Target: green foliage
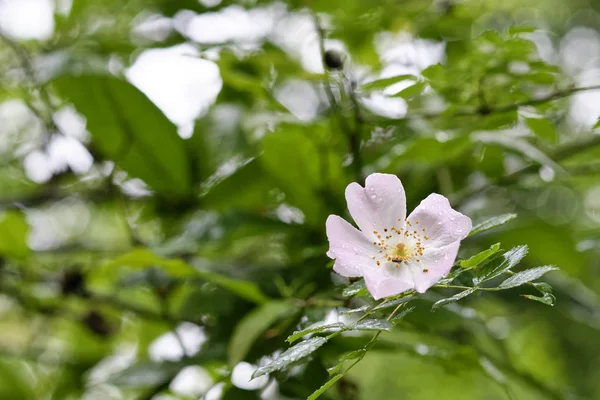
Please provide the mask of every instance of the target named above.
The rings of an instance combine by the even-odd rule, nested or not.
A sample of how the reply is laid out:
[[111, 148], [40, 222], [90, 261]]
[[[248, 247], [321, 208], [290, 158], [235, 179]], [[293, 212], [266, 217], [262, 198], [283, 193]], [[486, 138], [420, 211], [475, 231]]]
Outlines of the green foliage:
[[27, 256], [30, 254], [30, 250], [27, 244], [27, 237], [29, 233], [29, 227], [22, 213], [14, 211], [5, 211], [0, 217], [0, 254], [4, 256], [22, 258]]
[[308, 356], [322, 346], [327, 342], [327, 338], [319, 337], [314, 337], [301, 342], [290, 348], [283, 353], [270, 363], [257, 369], [252, 376], [254, 378], [277, 371]]
[[499, 226], [504, 224], [516, 218], [518, 216], [515, 214], [506, 214], [494, 217], [493, 217], [477, 224], [473, 227], [470, 233], [470, 236], [475, 235]]
[[[600, 398], [595, 370], [600, 354], [597, 317], [600, 313], [598, 172], [599, 122], [570, 97], [595, 88], [574, 85], [590, 71], [579, 49], [594, 49], [596, 24], [579, 16], [593, 15], [597, 2], [537, 2], [525, 6], [536, 9], [536, 19], [525, 18], [518, 2], [344, 0], [312, 2], [157, 0], [77, 0], [67, 9], [56, 1], [52, 38], [31, 40], [11, 35], [0, 20], [0, 135], [0, 208], [0, 399], [154, 398], [197, 399], [206, 393], [183, 393], [179, 373], [188, 367], [202, 367], [203, 381], [221, 385], [225, 400], [266, 398], [271, 389], [282, 399], [524, 399]], [[343, 191], [350, 182], [363, 183], [370, 172], [395, 173], [405, 186], [409, 212], [431, 193], [440, 193], [475, 222], [450, 272], [424, 294], [412, 290], [375, 302], [361, 278], [348, 280], [332, 271], [324, 224], [329, 214], [349, 219]], [[131, 66], [155, 49], [165, 50], [152, 85], [135, 87]], [[270, 389], [245, 390], [234, 378], [233, 368], [241, 361], [257, 366], [255, 377], [269, 375]], [[203, 65], [219, 70], [216, 81], [193, 85], [181, 63], [196, 77]], [[184, 98], [180, 115], [189, 113], [189, 121], [173, 123], [163, 104]], [[199, 104], [209, 86], [221, 87], [216, 99]], [[89, 155], [94, 158], [89, 170], [76, 163]], [[587, 28], [568, 32], [579, 23]]]
[[251, 347], [261, 334], [278, 319], [291, 311], [293, 308], [290, 303], [283, 301], [272, 301], [261, 306], [245, 316], [237, 325], [231, 339], [229, 346], [229, 364], [233, 366], [244, 359]]
[[127, 82], [113, 77], [104, 76], [82, 75], [84, 76], [65, 76], [54, 79], [53, 84], [64, 97], [75, 105], [79, 112], [86, 116], [88, 129], [92, 135], [94, 147], [103, 157], [114, 161], [133, 176], [143, 179], [150, 187], [167, 197], [184, 197], [190, 194], [191, 187], [190, 164], [185, 149], [185, 143], [177, 134], [176, 128], [143, 93]]

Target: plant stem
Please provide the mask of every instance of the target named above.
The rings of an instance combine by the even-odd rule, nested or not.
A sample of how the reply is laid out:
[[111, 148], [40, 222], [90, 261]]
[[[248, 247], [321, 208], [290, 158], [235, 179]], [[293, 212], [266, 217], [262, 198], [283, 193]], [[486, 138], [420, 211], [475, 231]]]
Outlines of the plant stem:
[[362, 181], [362, 161], [360, 153], [360, 143], [359, 128], [362, 124], [363, 120], [358, 108], [358, 102], [355, 96], [354, 90], [351, 90], [350, 97], [354, 107], [354, 113], [357, 126], [352, 130], [346, 120], [331, 88], [331, 80], [325, 60], [326, 49], [325, 48], [325, 33], [318, 19], [318, 15], [314, 12], [311, 12], [318, 38], [319, 46], [324, 73], [324, 89], [331, 108], [337, 116], [338, 123], [340, 128], [346, 135], [348, 142], [348, 146], [353, 158], [353, 164], [355, 177], [358, 181]]

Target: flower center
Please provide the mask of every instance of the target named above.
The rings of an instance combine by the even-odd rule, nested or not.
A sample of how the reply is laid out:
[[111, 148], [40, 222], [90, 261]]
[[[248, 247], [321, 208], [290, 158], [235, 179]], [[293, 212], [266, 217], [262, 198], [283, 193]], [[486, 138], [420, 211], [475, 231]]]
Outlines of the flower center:
[[393, 227], [384, 229], [383, 235], [379, 232], [373, 231], [379, 240], [372, 243], [379, 247], [379, 257], [373, 256], [374, 261], [378, 258], [377, 265], [381, 265], [381, 261], [394, 262], [397, 269], [403, 263], [413, 261], [420, 262], [424, 251], [424, 242], [430, 239], [425, 234], [426, 230], [423, 228], [418, 229], [419, 221], [414, 221], [415, 227], [413, 228], [412, 223], [405, 219], [405, 228], [399, 228]]

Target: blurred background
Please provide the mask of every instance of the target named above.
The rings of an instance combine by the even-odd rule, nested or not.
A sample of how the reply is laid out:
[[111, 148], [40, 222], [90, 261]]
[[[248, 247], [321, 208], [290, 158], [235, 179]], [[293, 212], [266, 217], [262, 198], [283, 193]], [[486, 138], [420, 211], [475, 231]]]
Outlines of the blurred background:
[[333, 322], [346, 318], [342, 309], [369, 304], [366, 298], [344, 299], [341, 288], [349, 282], [332, 274], [324, 228], [327, 214], [348, 215], [343, 195], [346, 185], [376, 171], [398, 174], [406, 188], [409, 211], [431, 192], [441, 193], [476, 222], [498, 214], [517, 213], [515, 221], [464, 242], [459, 256], [466, 258], [498, 242], [506, 249], [526, 243], [530, 251], [522, 266], [557, 265], [561, 270], [547, 275], [557, 301], [553, 307], [523, 298], [532, 288], [474, 295], [432, 313], [431, 302], [455, 292], [435, 289], [346, 376], [323, 395], [323, 399], [600, 399], [600, 175], [600, 85], [600, 4], [597, 0], [323, 0], [271, 1], [249, 0], [0, 0], [0, 399], [304, 399], [323, 384], [340, 353], [359, 348], [370, 336], [341, 335], [295, 367], [248, 382], [252, 371], [285, 348], [288, 334], [318, 321]]

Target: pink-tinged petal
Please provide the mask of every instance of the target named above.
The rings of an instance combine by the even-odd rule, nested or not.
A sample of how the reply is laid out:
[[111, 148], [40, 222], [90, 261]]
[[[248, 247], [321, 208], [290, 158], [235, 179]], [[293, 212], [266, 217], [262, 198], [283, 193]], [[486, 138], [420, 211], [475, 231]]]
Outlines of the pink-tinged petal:
[[449, 273], [455, 261], [460, 245], [460, 241], [456, 241], [441, 248], [425, 248], [424, 253], [419, 262], [412, 261], [408, 266], [412, 275], [416, 290], [420, 293], [424, 293], [428, 289]]
[[371, 258], [379, 252], [369, 239], [345, 220], [338, 216], [334, 215], [330, 215], [326, 222], [326, 231], [330, 246], [327, 255], [331, 258], [336, 260], [334, 264], [334, 270], [341, 275], [348, 277], [355, 277], [362, 276], [364, 269], [375, 268], [376, 262]]
[[410, 229], [416, 230], [420, 236], [424, 239], [423, 244], [425, 248], [433, 247], [440, 248], [463, 239], [468, 235], [472, 227], [472, 223], [470, 218], [452, 209], [447, 198], [441, 195], [433, 193], [421, 202], [409, 216]]
[[367, 176], [364, 188], [357, 183], [351, 183], [346, 189], [345, 193], [349, 211], [357, 225], [364, 234], [375, 240], [378, 234], [383, 236], [384, 228], [389, 230], [393, 227], [400, 228], [404, 227], [404, 219], [406, 215], [406, 201], [405, 192], [401, 182], [396, 175], [375, 173]]
[[414, 288], [413, 279], [411, 273], [406, 265], [398, 264], [391, 262], [385, 262], [375, 269], [365, 270], [364, 277], [367, 288], [375, 300], [399, 294], [406, 291]]

